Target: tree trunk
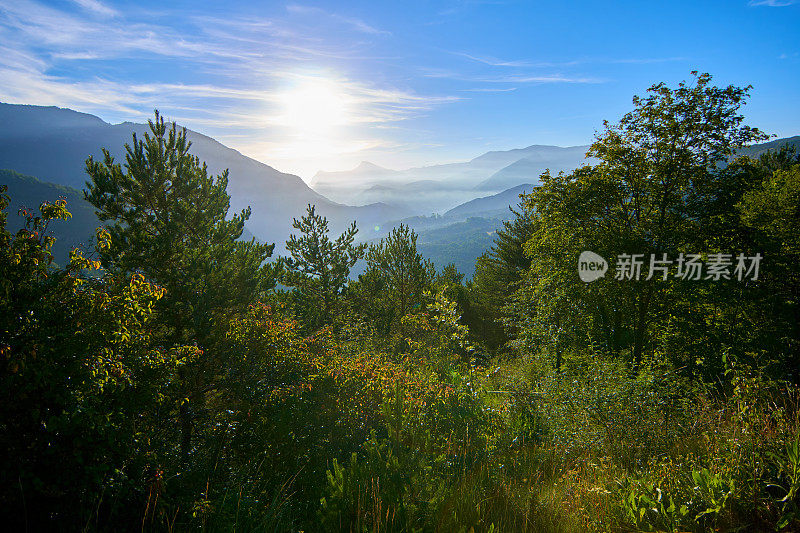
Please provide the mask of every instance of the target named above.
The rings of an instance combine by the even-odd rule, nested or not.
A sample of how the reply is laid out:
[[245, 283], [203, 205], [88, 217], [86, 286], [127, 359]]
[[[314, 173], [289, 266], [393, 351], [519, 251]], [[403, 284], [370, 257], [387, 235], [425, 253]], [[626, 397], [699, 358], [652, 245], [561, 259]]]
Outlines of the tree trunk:
[[633, 366], [632, 370], [634, 375], [638, 375], [642, 362], [642, 357], [646, 334], [647, 314], [651, 297], [653, 292], [653, 285], [649, 284], [646, 294], [645, 294], [640, 303], [634, 335]]
[[187, 397], [181, 403], [179, 411], [179, 415], [181, 430], [181, 461], [185, 463], [188, 459], [191, 447], [191, 441], [192, 427], [190, 409], [190, 403]]

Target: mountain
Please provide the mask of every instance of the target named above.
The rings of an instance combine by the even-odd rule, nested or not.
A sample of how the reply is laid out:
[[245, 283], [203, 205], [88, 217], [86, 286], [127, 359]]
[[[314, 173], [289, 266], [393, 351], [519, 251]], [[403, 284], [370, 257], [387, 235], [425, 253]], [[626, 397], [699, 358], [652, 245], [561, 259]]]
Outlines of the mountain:
[[[471, 200], [451, 209], [440, 216], [432, 217], [414, 217], [402, 221], [418, 231], [420, 251], [440, 268], [450, 262], [455, 263], [460, 271], [470, 277], [474, 271], [474, 261], [492, 245], [496, 229], [513, 216], [508, 207], [517, 206], [521, 192], [529, 192], [539, 183], [537, 179], [535, 184], [518, 185], [496, 194]], [[780, 139], [747, 147], [739, 151], [738, 154], [756, 158], [769, 150], [777, 150], [787, 144], [795, 147], [796, 153], [800, 154], [800, 136]], [[530, 176], [537, 177], [537, 162], [523, 158], [511, 164], [512, 170], [516, 173], [522, 169]]]
[[531, 184], [522, 184], [494, 195], [478, 198], [460, 205], [446, 212], [443, 217], [450, 218], [463, 218], [469, 216], [497, 216], [507, 213], [510, 207], [514, 207], [518, 204], [520, 200], [519, 196], [524, 192], [529, 192], [536, 186]]
[[494, 195], [473, 199], [458, 206], [441, 215], [411, 217], [374, 228], [374, 232], [365, 232], [363, 237], [375, 241], [387, 235], [395, 227], [401, 223], [409, 226], [419, 235], [418, 247], [423, 256], [431, 260], [439, 269], [452, 262], [469, 280], [472, 276], [476, 259], [492, 245], [498, 228], [502, 226], [503, 221], [511, 219], [513, 214], [509, 208], [517, 205], [520, 201], [519, 194], [533, 190], [534, 185], [523, 184]]
[[[293, 219], [303, 214], [307, 203], [317, 204], [318, 211], [329, 218], [332, 232], [338, 233], [352, 220], [358, 221], [361, 241], [385, 236], [400, 220], [418, 230], [434, 261], [440, 265], [450, 257], [463, 266], [482, 252], [490, 226], [510, 217], [508, 206], [517, 205], [519, 192], [537, 186], [540, 173], [547, 167], [553, 172], [571, 169], [590, 161], [583, 159], [587, 146], [566, 147], [535, 145], [513, 150], [488, 152], [469, 161], [427, 166], [398, 171], [363, 162], [348, 172], [319, 172], [312, 181], [317, 191], [311, 189], [299, 177], [285, 173], [245, 156], [209, 137], [190, 130], [188, 135], [193, 144], [191, 152], [207, 163], [210, 173], [217, 174], [228, 168], [232, 209], [237, 211], [249, 205], [253, 211], [247, 227], [259, 240], [277, 243], [277, 252], [281, 253]], [[130, 143], [132, 132], [140, 136], [148, 129], [146, 124], [125, 123], [112, 125], [95, 116], [62, 108], [0, 104], [0, 168], [11, 169], [0, 174], [0, 183], [7, 182], [10, 187], [13, 214], [21, 204], [35, 208], [42, 202], [64, 195], [75, 218], [67, 224], [55, 223], [55, 232], [61, 226], [74, 229], [74, 235], [60, 235], [56, 255], [61, 259], [72, 245], [85, 243], [98, 223], [91, 208], [82, 199], [85, 159], [90, 155], [101, 157], [101, 147], [107, 147], [118, 161], [124, 162], [124, 143]], [[738, 153], [754, 157], [789, 142], [800, 149], [800, 136], [750, 146]], [[334, 192], [334, 201], [319, 193], [326, 187]], [[482, 222], [467, 223], [469, 218], [481, 218]], [[435, 216], [410, 216], [443, 213]]]
[[311, 187], [315, 189], [319, 187], [342, 185], [363, 181], [367, 181], [376, 178], [393, 176], [397, 171], [384, 168], [367, 161], [363, 161], [352, 170], [344, 171], [318, 171], [312, 178], [310, 182]]
[[477, 190], [488, 191], [504, 190], [525, 183], [538, 183], [540, 175], [547, 169], [554, 175], [561, 171], [569, 172], [584, 164], [597, 162], [594, 158], [585, 158], [589, 146], [576, 146], [563, 148], [555, 146], [532, 146], [517, 152], [524, 155], [510, 164], [497, 171], [476, 187]]
[[426, 258], [430, 259], [439, 270], [448, 264], [453, 263], [468, 279], [472, 278], [477, 258], [491, 247], [496, 236], [496, 229], [502, 226], [503, 219], [499, 218], [475, 217], [470, 217], [463, 221], [457, 222], [444, 227], [418, 231], [418, 248], [421, 254]]
[[541, 145], [533, 145], [525, 148], [488, 152], [469, 161], [419, 167], [396, 171], [383, 168], [373, 164], [364, 162], [351, 171], [329, 172], [318, 172], [310, 182], [315, 191], [339, 202], [382, 202], [416, 214], [425, 214], [445, 211], [474, 198], [477, 192], [500, 192], [525, 183], [537, 183], [539, 175], [547, 168], [556, 173], [561, 170], [569, 171], [585, 163], [585, 153], [589, 146], [562, 147]]
[[[6, 168], [50, 182], [80, 190], [86, 186], [85, 161], [88, 156], [102, 157], [102, 148], [106, 146], [117, 161], [124, 162], [124, 144], [130, 143], [133, 132], [141, 137], [148, 128], [146, 124], [126, 123], [111, 125], [95, 116], [63, 108], [22, 105], [0, 104], [0, 168]], [[303, 215], [307, 203], [315, 204], [319, 212], [329, 218], [331, 231], [340, 232], [351, 220], [357, 220], [359, 227], [369, 226], [407, 215], [405, 211], [383, 203], [354, 207], [331, 201], [308, 187], [298, 176], [280, 172], [265, 164], [245, 156], [207, 136], [188, 130], [187, 135], [192, 144], [191, 153], [207, 163], [209, 172], [215, 175], [227, 168], [230, 172], [228, 190], [231, 196], [231, 209], [236, 212], [251, 205], [252, 213], [247, 227], [262, 241], [276, 242], [279, 251], [291, 231], [292, 219]]]
[[[56, 238], [52, 251], [55, 261], [62, 266], [68, 262], [70, 250], [77, 247], [88, 253], [92, 253], [92, 244], [96, 229], [103, 224], [96, 216], [94, 206], [85, 201], [83, 192], [73, 188], [42, 181], [34, 177], [21, 174], [12, 170], [0, 169], [0, 185], [6, 185], [10, 202], [8, 210], [7, 230], [13, 234], [25, 226], [25, 218], [18, 213], [22, 209], [31, 210], [38, 214], [38, 209], [43, 201], [53, 202], [61, 197], [67, 201], [67, 209], [73, 216], [67, 221], [52, 221], [47, 231]], [[249, 241], [255, 236], [245, 227], [240, 240]]]
[[796, 153], [800, 155], [800, 136], [792, 136], [794, 137], [782, 138], [764, 143], [754, 145], [738, 150], [736, 154], [738, 156], [747, 156], [752, 158], [756, 158], [770, 150], [776, 151], [785, 145], [789, 145], [790, 147], [794, 147]]
[[511, 164], [496, 172], [476, 188], [476, 190], [483, 190], [485, 185], [491, 186], [500, 186], [500, 184], [509, 185], [510, 188], [516, 186], [508, 184], [514, 183], [517, 184], [521, 181], [525, 183], [538, 183], [540, 175], [544, 171], [540, 163], [524, 158]]
[[[589, 145], [566, 147], [546, 145], [532, 145], [527, 147], [503, 151], [491, 151], [465, 162], [426, 166], [400, 170], [391, 170], [364, 161], [351, 171], [327, 172], [318, 172], [310, 182], [314, 190], [336, 201], [348, 203], [371, 203], [380, 202], [393, 206], [409, 214], [424, 215], [444, 212], [472, 199], [479, 193], [497, 193], [525, 184], [538, 184], [540, 175], [548, 168], [552, 174], [569, 172], [582, 165], [597, 163], [595, 158], [585, 158]], [[787, 142], [798, 146], [800, 152], [800, 137], [792, 137], [752, 146], [738, 151], [742, 155], [756, 156], [770, 149], [775, 149]]]
[[66, 200], [68, 209], [73, 217], [68, 221], [52, 221], [47, 231], [57, 238], [52, 250], [56, 262], [62, 265], [66, 264], [71, 248], [80, 247], [87, 249], [96, 229], [100, 224], [91, 205], [85, 201], [82, 192], [70, 187], [43, 182], [34, 177], [21, 174], [12, 170], [2, 169], [0, 173], [0, 184], [8, 187], [7, 194], [10, 198], [8, 212], [7, 229], [13, 234], [25, 225], [25, 219], [17, 213], [23, 208], [36, 211], [43, 201], [53, 202], [62, 197]]

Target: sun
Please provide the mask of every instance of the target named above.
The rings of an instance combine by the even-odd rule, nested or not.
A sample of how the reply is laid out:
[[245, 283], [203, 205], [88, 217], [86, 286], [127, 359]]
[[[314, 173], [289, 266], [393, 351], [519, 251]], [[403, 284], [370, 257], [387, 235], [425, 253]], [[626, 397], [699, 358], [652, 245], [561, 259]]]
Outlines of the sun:
[[279, 99], [282, 110], [280, 121], [283, 125], [302, 137], [312, 138], [321, 135], [329, 135], [348, 123], [348, 107], [345, 93], [335, 81], [323, 78], [308, 78], [301, 80], [290, 89], [280, 95]]
[[359, 85], [335, 73], [326, 71], [285, 73], [284, 84], [269, 95], [268, 123], [280, 140], [272, 143], [263, 156], [273, 164], [282, 165], [285, 169], [308, 179], [321, 169], [330, 168], [343, 168], [354, 160], [358, 161], [356, 154], [369, 150], [378, 145], [377, 141], [365, 137], [365, 118], [370, 110]]

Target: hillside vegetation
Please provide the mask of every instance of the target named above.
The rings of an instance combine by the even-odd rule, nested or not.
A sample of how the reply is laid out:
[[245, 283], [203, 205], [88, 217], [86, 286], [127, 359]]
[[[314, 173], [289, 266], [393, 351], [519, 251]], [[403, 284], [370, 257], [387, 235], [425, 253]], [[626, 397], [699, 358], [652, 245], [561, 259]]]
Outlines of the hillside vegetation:
[[[485, 231], [485, 219], [468, 218], [453, 245], [467, 245], [468, 229], [481, 228], [491, 248], [478, 259], [470, 282], [453, 264], [437, 269], [421, 251], [447, 242], [424, 239], [403, 223], [379, 241], [359, 245], [356, 223], [335, 232], [313, 204], [296, 214], [284, 256], [276, 257], [274, 245], [241, 238], [251, 210], [230, 211], [227, 173], [212, 176], [192, 151], [185, 132], [156, 114], [146, 135], [133, 138], [118, 160], [109, 153], [86, 161], [86, 200], [102, 221], [89, 250], [75, 250], [64, 267], [54, 265], [52, 223], [69, 224], [80, 208], [71, 191], [24, 213], [25, 228], [9, 230], [18, 202], [0, 186], [0, 448], [0, 497], [3, 528], [10, 531], [473, 531], [795, 531], [800, 529], [800, 301], [800, 157], [781, 146], [759, 157], [730, 159], [736, 151], [768, 138], [745, 124], [741, 110], [750, 89], [714, 86], [708, 74], [696, 74], [691, 83], [652, 86], [617, 123], [607, 123], [588, 151], [594, 163], [566, 174], [542, 173], [541, 185], [521, 197], [510, 218]], [[606, 275], [589, 283], [578, 278], [579, 256], [589, 250], [608, 261]], [[355, 280], [349, 274], [359, 260], [366, 266]], [[624, 268], [640, 255], [641, 272]]]

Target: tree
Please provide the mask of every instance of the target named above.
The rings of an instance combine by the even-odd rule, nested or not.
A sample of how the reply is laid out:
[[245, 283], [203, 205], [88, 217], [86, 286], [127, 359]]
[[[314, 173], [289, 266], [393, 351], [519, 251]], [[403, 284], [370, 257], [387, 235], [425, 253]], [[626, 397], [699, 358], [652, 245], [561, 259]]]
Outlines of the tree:
[[443, 267], [441, 271], [436, 275], [435, 284], [436, 290], [443, 293], [448, 300], [454, 302], [457, 307], [461, 316], [469, 306], [468, 295], [464, 283], [465, 275], [459, 271], [454, 263], [449, 263]]
[[[588, 236], [580, 232], [590, 230], [581, 217], [597, 220], [602, 209], [590, 203], [602, 204], [606, 197], [602, 188], [587, 186], [585, 179], [593, 170], [584, 166], [569, 175], [551, 176], [548, 172], [541, 176], [542, 186], [531, 193], [525, 200], [530, 226], [530, 236], [523, 246], [524, 254], [531, 260], [529, 269], [522, 274], [517, 290], [511, 294], [504, 308], [506, 323], [515, 334], [513, 342], [520, 347], [548, 351], [554, 367], [560, 369], [564, 351], [569, 347], [581, 348], [588, 345], [598, 336], [605, 340], [604, 346], [613, 354], [619, 353], [621, 329], [614, 325], [624, 311], [614, 301], [608, 308], [603, 307], [604, 297], [610, 289], [602, 285], [605, 279], [587, 286], [577, 280], [575, 273], [576, 258], [582, 249], [595, 250], [605, 257], [613, 251], [615, 239], [593, 233]], [[593, 328], [586, 320], [593, 315], [598, 315]], [[600, 247], [601, 242], [610, 249]]]
[[397, 328], [402, 329], [402, 318], [412, 311], [422, 308], [424, 290], [430, 289], [436, 277], [435, 268], [429, 260], [425, 260], [417, 250], [417, 234], [406, 225], [402, 224], [377, 244], [371, 245], [366, 255], [367, 267], [356, 285], [351, 292], [358, 308], [377, 321], [380, 328], [387, 332]]
[[[800, 225], [800, 162], [787, 162], [774, 168], [770, 176], [756, 187], [744, 194], [737, 207], [744, 227], [752, 240], [751, 253], [762, 253], [769, 261], [769, 266], [759, 276], [757, 297], [752, 297], [753, 302], [745, 316], [752, 317], [746, 337], [753, 352], [758, 348], [769, 349], [772, 362], [779, 363], [775, 373], [782, 377], [789, 375], [797, 382], [798, 378], [798, 362], [800, 358], [800, 276], [797, 266], [800, 262], [800, 239], [796, 230]], [[769, 154], [760, 162], [770, 168], [771, 158]], [[783, 354], [784, 361], [777, 359]]]
[[530, 268], [531, 260], [524, 252], [523, 245], [531, 238], [533, 230], [532, 215], [528, 210], [525, 202], [522, 198], [516, 208], [508, 207], [514, 216], [511, 220], [503, 221], [503, 227], [498, 229], [492, 247], [477, 259], [474, 276], [469, 287], [469, 308], [465, 314], [465, 320], [473, 334], [478, 336], [483, 343], [491, 350], [496, 350], [510, 340], [509, 319], [511, 311], [509, 304], [512, 295], [517, 289], [525, 273]]
[[101, 221], [106, 222], [111, 236], [109, 247], [99, 254], [104, 266], [123, 272], [138, 272], [168, 290], [161, 306], [162, 319], [173, 328], [172, 337], [175, 342], [203, 342], [210, 332], [214, 318], [221, 318], [244, 309], [275, 284], [274, 268], [264, 262], [271, 256], [274, 245], [239, 241], [250, 212], [249, 208], [227, 219], [230, 201], [227, 191], [228, 173], [213, 177], [208, 175], [207, 167], [189, 153], [191, 146], [184, 129], [179, 130], [174, 122], [168, 125], [157, 111], [142, 141], [134, 133], [132, 145], [126, 144], [125, 171], [104, 148], [104, 161], [87, 160], [86, 169], [88, 176], [86, 198], [96, 209]]
[[350, 270], [363, 255], [366, 248], [365, 244], [356, 245], [352, 244], [358, 231], [355, 222], [333, 241], [328, 236], [328, 222], [326, 218], [315, 213], [315, 206], [308, 204], [307, 214], [299, 220], [294, 219], [292, 227], [300, 232], [300, 237], [292, 234], [285, 246], [292, 256], [284, 261], [286, 270], [283, 281], [286, 285], [297, 288], [303, 301], [303, 313], [307, 318], [307, 322], [314, 328], [331, 323], [333, 313], [338, 303], [340, 292], [347, 282]]
[[194, 421], [191, 405], [204, 403], [204, 395], [217, 386], [229, 352], [214, 349], [227, 330], [231, 318], [242, 313], [275, 285], [275, 267], [266, 263], [275, 245], [239, 241], [250, 212], [249, 208], [227, 219], [230, 201], [227, 191], [228, 173], [213, 177], [208, 175], [207, 167], [189, 153], [191, 146], [184, 128], [179, 130], [175, 123], [167, 124], [157, 111], [142, 141], [134, 133], [132, 145], [126, 144], [125, 170], [104, 148], [104, 161], [86, 160], [86, 171], [90, 178], [84, 197], [97, 209], [98, 218], [106, 223], [110, 237], [108, 246], [100, 250], [101, 262], [110, 270], [128, 275], [140, 274], [167, 290], [155, 308], [162, 328], [158, 338], [167, 346], [197, 344], [205, 355], [183, 373], [179, 412], [182, 430], [182, 455], [185, 461], [190, 450]]
[[590, 249], [609, 259], [624, 253], [676, 257], [679, 252], [706, 251], [693, 249], [706, 243], [698, 242], [700, 221], [693, 217], [696, 206], [690, 205], [693, 192], [719, 179], [722, 165], [739, 147], [766, 138], [759, 130], [744, 125], [740, 110], [751, 88], [711, 86], [711, 75], [694, 73], [695, 84], [680, 83], [676, 90], [661, 83], [650, 87], [647, 97], [633, 97], [634, 110], [624, 115], [618, 124], [605, 123], [605, 131], [598, 134], [588, 153], [601, 161], [594, 167], [586, 166], [570, 174], [544, 180], [543, 186], [527, 197], [536, 230], [524, 248], [533, 261], [520, 302], [530, 302], [528, 332], [545, 333], [559, 344], [569, 337], [578, 343], [604, 342], [614, 352], [629, 350], [633, 370], [638, 369], [651, 342], [654, 324], [665, 318], [668, 309], [666, 295], [675, 283], [656, 277], [626, 282], [604, 279], [585, 286], [574, 273], [579, 252]]
[[[169, 453], [165, 434], [171, 426], [162, 407], [179, 368], [198, 354], [194, 347], [154, 347], [152, 310], [164, 290], [143, 280], [139, 273], [125, 278], [100, 270], [99, 262], [90, 260], [74, 250], [65, 269], [54, 269], [51, 251], [55, 239], [47, 232], [51, 222], [70, 219], [65, 200], [41, 204], [38, 215], [25, 210], [26, 227], [11, 236], [5, 226], [8, 198], [0, 188], [0, 320], [0, 454], [9, 459], [0, 466], [0, 500], [4, 501], [3, 523], [7, 528], [41, 530], [89, 524], [105, 528], [103, 517], [113, 513], [116, 524], [141, 521], [141, 491], [150, 481], [160, 481], [160, 469]], [[101, 231], [100, 244], [107, 242]]]

